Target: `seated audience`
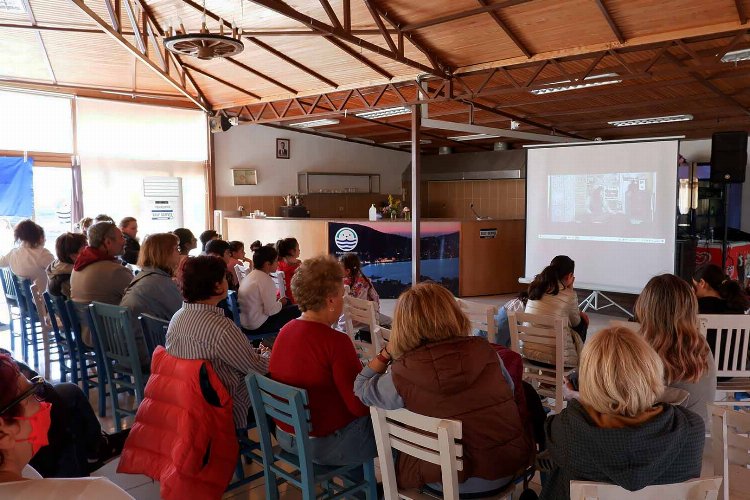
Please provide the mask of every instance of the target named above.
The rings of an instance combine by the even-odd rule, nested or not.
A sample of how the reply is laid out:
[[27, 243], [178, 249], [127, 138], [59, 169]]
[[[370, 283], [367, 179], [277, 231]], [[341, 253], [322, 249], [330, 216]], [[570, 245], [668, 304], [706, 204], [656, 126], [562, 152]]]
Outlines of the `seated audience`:
[[299, 260], [300, 250], [299, 244], [295, 238], [285, 238], [277, 242], [276, 247], [278, 254], [278, 271], [284, 272], [285, 280], [285, 296], [290, 304], [295, 304], [295, 302], [291, 288], [291, 281], [293, 276], [302, 261]]
[[262, 247], [263, 245], [260, 240], [255, 240], [252, 244], [251, 242], [250, 249], [251, 253], [253, 253], [258, 249]]
[[524, 290], [515, 298], [509, 301], [499, 308], [495, 317], [495, 321], [497, 326], [497, 343], [509, 348], [511, 344], [510, 331], [508, 313], [517, 311], [524, 312], [528, 299], [528, 291]]
[[[471, 324], [448, 290], [436, 283], [419, 283], [401, 294], [395, 308], [390, 343], [358, 374], [353, 391], [365, 404], [386, 409], [405, 408], [416, 413], [432, 417], [461, 420], [463, 425], [464, 468], [458, 473], [460, 493], [488, 493], [503, 488], [521, 473], [533, 461], [534, 451], [531, 436], [522, 420], [514, 396], [513, 382], [497, 353], [484, 338], [470, 336]], [[396, 462], [397, 480], [400, 488], [419, 488], [426, 485], [431, 489], [441, 489], [441, 467], [401, 453]]]
[[174, 279], [179, 288], [181, 281], [181, 269], [184, 262], [189, 256], [190, 251], [197, 248], [197, 239], [189, 229], [185, 228], [178, 228], [172, 232], [179, 238], [179, 250], [181, 258], [177, 266]]
[[229, 241], [230, 247], [230, 256], [231, 258], [228, 266], [233, 270], [236, 265], [240, 265], [242, 266], [249, 265], [252, 270], [252, 260], [247, 258], [245, 250], [244, 243], [240, 241]]
[[240, 285], [238, 295], [241, 324], [247, 331], [246, 333], [255, 335], [263, 333], [276, 332], [291, 320], [300, 316], [300, 309], [295, 305], [287, 305], [287, 300], [284, 296], [277, 300], [277, 288], [269, 273], [276, 272], [278, 263], [277, 252], [272, 246], [263, 246], [253, 254], [254, 269], [247, 275]]
[[697, 269], [692, 278], [692, 283], [697, 297], [699, 314], [744, 314], [750, 307], [750, 301], [738, 282], [727, 277], [718, 265], [708, 264]]
[[541, 499], [568, 499], [571, 480], [593, 481], [616, 484], [630, 491], [635, 491], [651, 485], [681, 482], [700, 477], [704, 442], [704, 425], [700, 416], [685, 408], [659, 402], [664, 390], [665, 371], [662, 361], [653, 348], [633, 331], [622, 327], [603, 330], [587, 342], [582, 351], [579, 372], [580, 400], [572, 399], [561, 413], [549, 417], [546, 424], [546, 443], [555, 466], [541, 493]]
[[54, 260], [54, 256], [44, 247], [45, 241], [45, 234], [43, 228], [31, 220], [27, 219], [16, 224], [14, 231], [14, 236], [17, 246], [0, 258], [0, 267], [9, 267], [14, 274], [21, 278], [26, 278], [31, 280], [40, 294], [46, 290], [48, 282], [46, 269]]
[[83, 217], [76, 225], [76, 229], [81, 233], [85, 235], [87, 234], [88, 229], [93, 223], [93, 219], [90, 217]]
[[182, 285], [183, 305], [174, 315], [169, 326], [166, 339], [166, 351], [173, 356], [186, 359], [202, 359], [210, 361], [219, 378], [233, 399], [234, 422], [238, 429], [246, 429], [251, 404], [244, 378], [250, 372], [264, 374], [268, 372], [268, 356], [264, 347], [256, 351], [232, 320], [224, 317], [224, 311], [216, 305], [227, 297], [226, 266], [223, 260], [212, 256], [201, 256], [189, 259], [183, 265]]
[[[525, 307], [525, 312], [535, 314], [560, 318], [567, 321], [565, 341], [564, 362], [565, 366], [572, 367], [577, 366], [579, 353], [585, 340], [588, 323], [588, 316], [579, 310], [577, 296], [573, 286], [575, 279], [574, 273], [575, 265], [574, 261], [568, 257], [560, 255], [554, 258], [549, 266], [534, 278], [528, 289], [528, 300]], [[526, 342], [523, 348], [523, 356], [531, 360], [551, 365], [555, 363], [555, 357], [554, 348], [534, 343]]]
[[126, 289], [120, 305], [126, 307], [130, 310], [134, 331], [138, 345], [141, 364], [148, 369], [150, 362], [150, 357], [138, 317], [144, 313], [169, 321], [172, 317], [182, 306], [182, 297], [178, 288], [172, 278], [180, 257], [178, 250], [178, 239], [173, 233], [157, 233], [149, 236], [145, 241], [140, 251], [139, 259], [136, 264], [142, 269]]
[[[353, 391], [354, 380], [361, 368], [354, 346], [346, 335], [331, 328], [341, 314], [343, 306], [343, 274], [339, 264], [332, 256], [320, 256], [303, 262], [295, 274], [291, 284], [303, 316], [286, 324], [275, 340], [270, 362], [270, 377], [280, 382], [307, 390], [312, 427], [309, 435], [316, 438], [310, 441], [313, 462], [325, 465], [344, 465], [362, 462], [378, 455], [368, 408], [358, 400]], [[279, 422], [276, 435], [281, 447], [288, 451], [297, 453], [292, 427]], [[362, 469], [357, 469], [349, 478], [355, 480], [361, 477]]]
[[640, 324], [640, 332], [661, 358], [664, 366], [664, 379], [665, 385], [687, 391], [690, 395], [684, 405], [702, 417], [709, 424], [706, 404], [714, 402], [717, 381], [715, 363], [707, 342], [699, 331], [697, 313], [698, 309], [695, 295], [690, 285], [679, 277], [671, 274], [663, 274], [652, 278], [646, 285], [634, 305], [635, 318]]
[[124, 263], [135, 265], [138, 260], [138, 256], [140, 249], [140, 244], [137, 239], [138, 227], [137, 220], [132, 217], [125, 217], [120, 222], [119, 227], [125, 240], [125, 245], [121, 259]]
[[226, 276], [229, 287], [230, 290], [237, 291], [239, 287], [239, 284], [233, 267], [230, 268], [231, 256], [229, 243], [223, 240], [211, 240], [205, 245], [204, 254], [214, 256], [221, 258], [225, 262], [226, 270]]
[[68, 232], [60, 235], [56, 241], [56, 251], [57, 259], [52, 262], [46, 269], [48, 280], [48, 284], [47, 291], [52, 295], [70, 298], [70, 279], [74, 264], [78, 256], [87, 244], [86, 236], [82, 234]]
[[99, 222], [108, 222], [114, 224], [115, 224], [115, 222], [113, 218], [108, 215], [104, 214], [98, 214], [93, 220], [93, 224], [95, 224]]
[[199, 239], [200, 239], [202, 252], [205, 252], [206, 248], [206, 245], [209, 241], [221, 239], [220, 235], [214, 230], [207, 230], [200, 234]]
[[[367, 276], [365, 276], [361, 269], [361, 264], [357, 255], [353, 253], [347, 253], [342, 256], [341, 261], [344, 271], [344, 285], [349, 287], [349, 295], [356, 298], [369, 301], [374, 303], [377, 316], [378, 324], [382, 326], [387, 326], [391, 324], [392, 319], [389, 317], [380, 313], [380, 305], [379, 296], [372, 283]], [[368, 326], [356, 322], [353, 326], [359, 330], [360, 338], [367, 342], [371, 342], [371, 336]], [[339, 320], [338, 328], [345, 332], [345, 327], [344, 315]]]
[[[28, 479], [23, 477], [24, 469], [35, 456], [48, 445], [53, 446], [59, 433], [70, 432], [63, 426], [53, 432], [53, 427], [58, 423], [52, 414], [53, 406], [64, 406], [65, 402], [47, 393], [48, 387], [40, 377], [29, 381], [20, 371], [9, 355], [0, 355], [0, 498], [47, 498], [66, 499], [91, 498], [124, 499], [132, 497], [106, 479], [100, 478], [70, 479]], [[84, 410], [84, 404], [90, 414], [87, 419], [94, 418], [90, 423], [99, 425], [88, 402], [84, 398], [70, 408], [60, 408], [59, 415], [71, 417], [66, 421], [76, 427], [83, 425], [76, 417], [74, 407]], [[74, 459], [80, 463], [80, 457], [68, 457], [65, 464], [72, 468]], [[83, 443], [77, 443], [69, 451], [84, 448]], [[100, 429], [95, 434], [101, 439]], [[77, 389], [73, 384], [68, 384]]]

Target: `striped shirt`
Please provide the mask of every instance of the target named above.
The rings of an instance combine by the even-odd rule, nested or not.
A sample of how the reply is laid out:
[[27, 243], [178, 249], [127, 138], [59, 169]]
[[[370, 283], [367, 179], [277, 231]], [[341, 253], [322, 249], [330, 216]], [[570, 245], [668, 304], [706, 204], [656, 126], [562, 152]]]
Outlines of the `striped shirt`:
[[182, 359], [203, 359], [211, 362], [216, 373], [233, 399], [233, 409], [236, 428], [245, 428], [247, 424], [247, 417], [250, 406], [250, 400], [244, 378], [248, 373], [253, 372], [265, 375], [268, 371], [269, 359], [257, 353], [240, 329], [230, 320], [225, 317], [222, 309], [206, 304], [184, 303], [171, 319], [166, 336], [166, 349], [169, 354]]

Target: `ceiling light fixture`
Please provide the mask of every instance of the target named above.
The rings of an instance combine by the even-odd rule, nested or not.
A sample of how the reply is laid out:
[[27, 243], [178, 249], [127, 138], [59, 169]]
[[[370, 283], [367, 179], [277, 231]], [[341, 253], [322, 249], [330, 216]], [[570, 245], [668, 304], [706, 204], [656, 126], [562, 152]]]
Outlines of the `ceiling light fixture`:
[[341, 121], [334, 119], [319, 119], [310, 121], [294, 123], [289, 125], [290, 127], [301, 128], [312, 128], [339, 124]]
[[457, 136], [449, 137], [446, 139], [457, 141], [470, 141], [474, 140], [483, 139], [497, 138], [502, 136], [495, 135], [483, 134], [476, 134]]
[[604, 74], [591, 76], [587, 77], [582, 80], [575, 80], [582, 83], [574, 83], [570, 80], [566, 80], [558, 82], [553, 82], [542, 88], [529, 90], [529, 92], [535, 95], [543, 95], [551, 93], [567, 91], [620, 83], [623, 81], [618, 78], [620, 75], [616, 73], [606, 73]]
[[364, 112], [355, 114], [358, 118], [374, 119], [385, 118], [395, 116], [403, 115], [411, 113], [411, 109], [406, 107], [398, 106], [400, 107], [394, 107], [371, 111]]
[[239, 54], [244, 50], [244, 45], [241, 39], [242, 34], [232, 22], [231, 32], [227, 35], [224, 34], [224, 20], [219, 18], [219, 34], [211, 34], [206, 25], [206, 11], [205, 0], [203, 0], [203, 13], [201, 27], [199, 33], [188, 33], [184, 26], [179, 22], [180, 30], [174, 30], [171, 25], [168, 29], [167, 36], [164, 40], [164, 45], [166, 49], [178, 55], [192, 56], [204, 60], [208, 60], [216, 58], [225, 58]]
[[[400, 141], [388, 142], [382, 144], [393, 146], [410, 146], [413, 142], [409, 140], [410, 141]], [[422, 139], [421, 141], [420, 139], [420, 144], [424, 145], [425, 144], [431, 144], [432, 142], [433, 141], [429, 140]]]
[[635, 126], [677, 122], [693, 120], [693, 115], [687, 114], [682, 114], [680, 115], [676, 115], [656, 117], [646, 118], [640, 118], [625, 120], [613, 121], [609, 121], [608, 124], [617, 127]]
[[743, 50], [738, 50], [725, 53], [721, 58], [721, 62], [738, 62], [748, 60], [750, 60], [750, 49], [741, 49]]

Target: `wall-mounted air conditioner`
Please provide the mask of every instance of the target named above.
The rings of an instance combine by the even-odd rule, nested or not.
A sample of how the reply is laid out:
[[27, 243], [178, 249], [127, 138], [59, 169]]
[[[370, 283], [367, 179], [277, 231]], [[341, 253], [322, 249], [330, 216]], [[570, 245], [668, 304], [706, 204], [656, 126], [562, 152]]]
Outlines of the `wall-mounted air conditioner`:
[[149, 232], [168, 232], [184, 226], [183, 205], [182, 178], [178, 177], [144, 177], [143, 182], [143, 190], [145, 201], [144, 208], [145, 212], [142, 216], [148, 220]]

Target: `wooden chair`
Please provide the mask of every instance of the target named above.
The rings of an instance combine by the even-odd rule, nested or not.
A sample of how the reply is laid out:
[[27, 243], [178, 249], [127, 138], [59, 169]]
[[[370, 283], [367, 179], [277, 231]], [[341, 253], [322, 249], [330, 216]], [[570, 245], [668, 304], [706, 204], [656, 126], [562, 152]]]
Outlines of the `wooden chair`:
[[748, 355], [750, 347], [750, 315], [738, 315], [699, 315], [700, 330], [710, 343], [716, 365], [717, 378], [726, 377], [731, 377], [731, 380], [717, 382], [716, 399], [716, 405], [750, 406], [750, 401], [739, 401], [727, 400], [736, 392], [750, 392], [750, 368], [748, 364]]
[[32, 287], [33, 283], [30, 279], [20, 277], [12, 273], [10, 274], [21, 299], [19, 303], [22, 323], [26, 325], [25, 331], [26, 335], [22, 343], [23, 358], [27, 363], [32, 364], [28, 351], [31, 347], [33, 358], [33, 365], [39, 369], [39, 351], [43, 352], [44, 356], [45, 375], [49, 373], [50, 348], [49, 335], [51, 329], [45, 322], [45, 309], [36, 295]]
[[[22, 298], [20, 298], [14, 282], [10, 268], [9, 267], [0, 268], [0, 279], [4, 293], [6, 305], [8, 309], [10, 333], [10, 339], [11, 351], [15, 351], [15, 341], [17, 337], [22, 343], [25, 336], [25, 325], [21, 318], [21, 302]], [[20, 331], [16, 331], [16, 328], [20, 328]], [[18, 321], [18, 326], [15, 325]]]
[[277, 335], [279, 332], [269, 332], [257, 335], [248, 333], [249, 331], [244, 328], [241, 323], [239, 305], [238, 296], [237, 292], [230, 290], [227, 295], [227, 301], [235, 323], [245, 334], [249, 340], [253, 341], [258, 340], [262, 340]]
[[[405, 409], [387, 410], [375, 407], [370, 407], [385, 498], [386, 500], [411, 499], [432, 499], [436, 496], [423, 493], [417, 489], [399, 489], [396, 481], [395, 464], [392, 449], [440, 466], [442, 475], [443, 499], [448, 500], [458, 500], [458, 471], [463, 470], [463, 447], [460, 443], [462, 436], [462, 421], [435, 418], [417, 414]], [[512, 483], [508, 488], [497, 494], [486, 498], [502, 499], [511, 497], [516, 485]]]
[[[301, 490], [303, 500], [343, 498], [353, 498], [352, 494], [360, 491], [365, 493], [367, 500], [377, 500], [376, 482], [373, 459], [362, 463], [342, 466], [323, 466], [312, 463], [310, 431], [311, 427], [308, 397], [305, 390], [284, 384], [258, 374], [252, 373], [245, 378], [248, 389], [259, 432], [265, 477], [265, 499], [270, 500], [279, 500], [278, 477]], [[270, 427], [268, 417], [291, 426], [294, 430], [296, 446], [298, 451], [297, 455], [273, 447]], [[343, 485], [333, 482], [333, 478], [340, 478], [343, 473], [362, 467], [365, 480], [355, 483], [343, 479]], [[317, 494], [317, 485], [321, 485], [323, 489], [322, 497]]]
[[620, 486], [595, 482], [570, 481], [570, 500], [620, 500], [624, 499], [633, 500], [716, 500], [722, 483], [721, 477], [712, 477], [692, 480], [681, 483], [649, 486], [635, 492], [628, 491]]
[[385, 345], [390, 339], [391, 335], [391, 330], [383, 327], [382, 326], [378, 326], [372, 336], [373, 343], [377, 354]]
[[750, 437], [750, 413], [735, 411], [724, 406], [708, 405], [712, 419], [711, 424], [712, 448], [714, 473], [723, 477], [723, 484], [719, 496], [720, 500], [750, 499]]
[[[376, 334], [374, 333], [379, 327], [377, 320], [377, 314], [374, 302], [356, 298], [345, 294], [344, 301], [343, 313], [346, 332], [354, 344], [356, 350], [361, 361], [367, 362], [376, 356], [379, 351], [375, 338]], [[360, 325], [367, 326], [371, 334], [371, 338], [372, 342], [365, 342], [356, 338]]]
[[138, 317], [139, 322], [144, 335], [149, 354], [152, 355], [158, 345], [165, 346], [167, 330], [170, 322], [145, 313]]
[[237, 278], [237, 284], [241, 283], [243, 279], [247, 276], [248, 272], [246, 267], [241, 264], [236, 264], [234, 267], [234, 271]]
[[497, 324], [495, 318], [498, 312], [498, 306], [485, 304], [484, 303], [457, 298], [456, 300], [461, 309], [467, 316], [471, 322], [472, 329], [486, 332], [488, 341], [494, 343], [498, 343], [497, 334]]
[[[565, 327], [566, 323], [563, 319], [552, 317], [520, 312], [509, 312], [508, 316], [511, 338], [511, 349], [524, 357], [524, 380], [532, 384], [540, 395], [554, 398], [555, 404], [553, 409], [557, 414], [564, 408], [565, 404], [563, 397], [563, 379], [573, 368], [566, 369], [564, 365]], [[543, 366], [525, 358], [523, 346], [525, 342], [551, 347], [555, 354], [555, 367]]]
[[58, 308], [49, 292], [45, 291], [43, 295], [51, 326], [56, 340], [58, 359], [61, 375], [61, 382], [67, 382], [67, 377], [70, 376], [72, 382], [77, 384], [78, 380], [78, 358], [72, 332], [69, 327], [69, 321], [64, 321], [62, 316], [67, 315], [67, 311]]

